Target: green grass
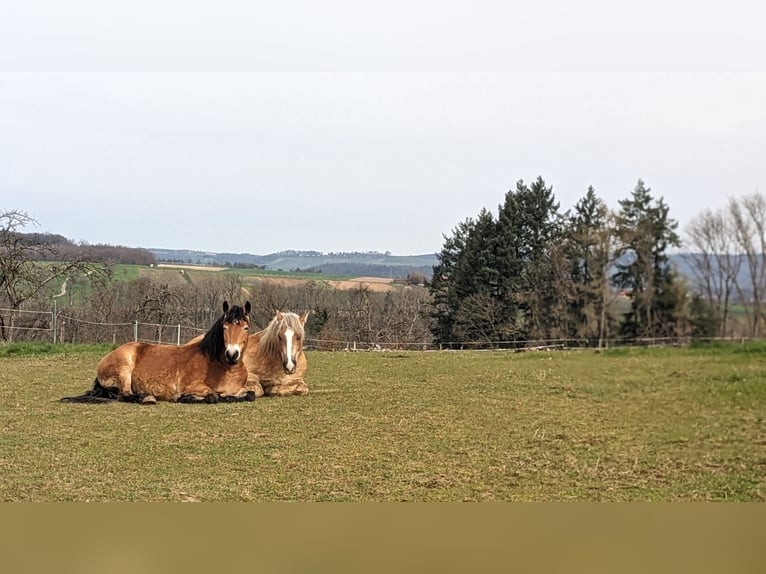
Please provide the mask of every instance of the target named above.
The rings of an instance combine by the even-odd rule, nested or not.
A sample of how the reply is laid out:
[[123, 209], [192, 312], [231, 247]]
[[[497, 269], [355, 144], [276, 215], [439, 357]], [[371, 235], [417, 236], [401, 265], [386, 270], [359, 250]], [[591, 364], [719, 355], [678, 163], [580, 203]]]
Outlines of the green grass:
[[[285, 278], [321, 281], [334, 280], [348, 280], [355, 276], [317, 273], [260, 269], [256, 268], [227, 268], [219, 271], [201, 266], [183, 267], [185, 281], [192, 283], [201, 279], [222, 274], [232, 274], [239, 275], [246, 279], [253, 278]], [[171, 277], [175, 278], [176, 274], [180, 274], [180, 269], [172, 267], [154, 267], [119, 264], [114, 267], [116, 280], [128, 281], [137, 279], [141, 275], [152, 277], [163, 278]]]
[[128, 404], [84, 405], [58, 403], [60, 396], [78, 394], [90, 386], [97, 361], [110, 347], [46, 346], [39, 352], [30, 349], [0, 355], [0, 499], [7, 501], [161, 500], [184, 501], [409, 501], [634, 500], [653, 501], [766, 500], [766, 353], [756, 345], [748, 353], [737, 347], [548, 353], [458, 352], [309, 353], [309, 396], [258, 400], [254, 403], [207, 405], [159, 404], [151, 407]]
[[78, 356], [84, 353], [96, 353], [105, 354], [114, 348], [114, 345], [104, 344], [65, 344], [67, 345], [35, 342], [24, 342], [20, 343], [16, 343], [0, 345], [0, 358], [9, 357], [27, 357], [39, 355], [74, 355]]
[[356, 277], [352, 275], [345, 275], [318, 273], [291, 271], [276, 270], [239, 268], [229, 268], [221, 272], [224, 273], [240, 275], [246, 278], [281, 278], [300, 279], [318, 281], [348, 280]]

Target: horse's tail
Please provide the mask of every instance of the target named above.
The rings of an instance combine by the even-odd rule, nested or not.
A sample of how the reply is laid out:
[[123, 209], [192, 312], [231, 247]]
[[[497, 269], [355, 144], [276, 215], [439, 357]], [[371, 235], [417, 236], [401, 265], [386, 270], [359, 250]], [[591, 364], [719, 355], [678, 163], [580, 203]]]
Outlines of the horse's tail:
[[64, 397], [60, 399], [60, 402], [82, 403], [102, 403], [115, 401], [119, 399], [119, 394], [116, 389], [104, 387], [96, 378], [94, 381], [93, 388], [81, 395], [72, 397]]

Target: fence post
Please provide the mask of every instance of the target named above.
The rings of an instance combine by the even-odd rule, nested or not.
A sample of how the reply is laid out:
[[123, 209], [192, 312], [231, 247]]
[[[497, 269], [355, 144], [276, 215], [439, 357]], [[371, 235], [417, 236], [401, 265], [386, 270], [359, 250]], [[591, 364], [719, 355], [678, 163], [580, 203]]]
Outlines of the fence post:
[[55, 345], [57, 342], [57, 332], [56, 334], [57, 327], [56, 323], [57, 309], [57, 301], [55, 297], [53, 300], [53, 308], [52, 319], [51, 323], [53, 332], [53, 344]]
[[138, 322], [136, 319], [134, 322], [134, 342], [137, 342], [138, 340]]
[[179, 345], [180, 347], [181, 341], [181, 326], [179, 323], [177, 326], [177, 345]]

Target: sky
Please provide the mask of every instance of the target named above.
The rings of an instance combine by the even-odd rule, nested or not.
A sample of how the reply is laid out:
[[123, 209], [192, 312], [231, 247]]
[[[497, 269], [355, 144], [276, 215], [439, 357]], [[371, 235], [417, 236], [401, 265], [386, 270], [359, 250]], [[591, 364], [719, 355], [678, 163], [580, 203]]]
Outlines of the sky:
[[540, 2], [517, 9], [514, 2], [286, 2], [266, 4], [228, 1], [11, 2], [0, 20], [0, 210], [22, 209], [38, 221], [37, 231], [58, 233], [76, 241], [131, 246], [265, 254], [288, 249], [328, 251], [389, 251], [398, 255], [436, 253], [456, 224], [486, 208], [494, 211], [518, 180], [546, 179], [565, 212], [592, 186], [612, 209], [629, 196], [639, 178], [668, 204], [681, 229], [705, 208], [721, 208], [729, 198], [766, 190], [766, 76], [760, 58], [764, 8], [733, 0], [722, 15], [715, 4], [679, 2], [624, 4], [586, 0], [576, 3]]

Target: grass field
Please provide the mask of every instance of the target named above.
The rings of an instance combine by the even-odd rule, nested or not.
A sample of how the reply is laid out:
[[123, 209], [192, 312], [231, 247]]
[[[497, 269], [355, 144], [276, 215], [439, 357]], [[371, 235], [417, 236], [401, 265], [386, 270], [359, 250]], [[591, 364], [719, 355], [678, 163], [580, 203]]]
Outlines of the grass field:
[[703, 348], [560, 352], [455, 352], [309, 353], [309, 396], [216, 405], [159, 404], [151, 407], [128, 404], [84, 405], [57, 403], [61, 396], [78, 394], [90, 386], [98, 359], [109, 347], [26, 346], [0, 348], [0, 499], [4, 501], [416, 501], [683, 500], [766, 500], [766, 347], [762, 345]]

